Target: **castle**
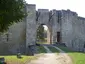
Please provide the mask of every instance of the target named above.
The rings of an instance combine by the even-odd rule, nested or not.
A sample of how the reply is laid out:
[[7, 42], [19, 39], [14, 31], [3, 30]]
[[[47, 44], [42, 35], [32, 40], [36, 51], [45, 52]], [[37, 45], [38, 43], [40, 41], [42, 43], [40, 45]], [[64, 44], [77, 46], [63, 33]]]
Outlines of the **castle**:
[[[49, 30], [48, 33], [47, 42], [51, 43], [51, 44], [55, 42], [61, 43], [65, 43], [66, 46], [73, 49], [73, 50], [78, 51], [84, 51], [85, 49], [85, 18], [79, 17], [76, 12], [73, 12], [69, 10], [50, 10], [50, 11], [47, 9], [38, 9], [36, 12], [36, 5], [32, 4], [26, 4], [25, 7], [25, 12], [29, 13], [28, 14], [28, 16], [21, 22], [13, 24], [15, 25], [10, 26], [8, 31], [6, 31], [8, 32], [0, 36], [0, 51], [1, 49], [3, 50], [10, 53], [15, 54], [18, 52], [21, 52], [22, 54], [27, 53], [31, 52], [29, 51], [31, 50], [35, 51], [36, 47], [35, 45], [36, 43], [36, 36], [37, 28], [41, 25], [43, 24], [47, 26]], [[3, 54], [3, 51], [2, 52]]]

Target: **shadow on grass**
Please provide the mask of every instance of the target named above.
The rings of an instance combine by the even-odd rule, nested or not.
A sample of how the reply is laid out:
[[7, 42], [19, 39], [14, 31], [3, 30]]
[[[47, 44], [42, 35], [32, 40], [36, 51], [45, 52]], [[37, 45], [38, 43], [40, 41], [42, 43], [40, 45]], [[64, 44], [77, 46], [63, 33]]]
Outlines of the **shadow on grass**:
[[59, 52], [59, 50], [57, 50], [53, 47], [51, 45], [58, 47], [67, 53], [71, 53], [69, 52], [73, 53], [77, 52], [78, 53], [85, 53], [83, 52], [77, 51], [73, 51], [73, 50], [69, 48], [64, 45], [51, 44], [37, 44], [37, 47], [39, 52], [37, 53], [47, 53], [46, 50], [47, 49], [44, 49], [43, 45], [48, 47], [53, 53]]
[[47, 46], [50, 50], [51, 51], [53, 52], [51, 53], [59, 53], [59, 51], [50, 45], [53, 45], [51, 44], [39, 44], [38, 46], [37, 44], [38, 54], [43, 53], [47, 53], [47, 50], [42, 46]]

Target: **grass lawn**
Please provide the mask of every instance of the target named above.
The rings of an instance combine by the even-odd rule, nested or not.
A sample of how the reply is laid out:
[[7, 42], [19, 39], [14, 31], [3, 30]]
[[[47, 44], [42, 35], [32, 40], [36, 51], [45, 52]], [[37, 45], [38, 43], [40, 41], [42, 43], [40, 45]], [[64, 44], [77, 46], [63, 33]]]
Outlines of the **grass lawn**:
[[0, 57], [4, 57], [6, 62], [8, 63], [6, 64], [25, 64], [30, 61], [34, 59], [36, 59], [36, 57], [34, 56], [28, 56], [22, 55], [22, 58], [20, 59], [16, 58], [18, 57], [14, 55], [10, 56], [0, 56]]
[[68, 53], [71, 58], [72, 58], [73, 62], [73, 64], [85, 64], [85, 53], [81, 52], [76, 52], [69, 49], [65, 47], [58, 46], [58, 47]]
[[[34, 55], [36, 56], [30, 56], [22, 55], [22, 58], [20, 59], [16, 57], [18, 56], [14, 55], [10, 55], [8, 56], [0, 56], [0, 58], [3, 57], [4, 57], [7, 64], [26, 64], [30, 62], [30, 61], [38, 58], [39, 56]], [[43, 46], [37, 46], [38, 48], [39, 53], [46, 53], [46, 51]]]
[[46, 53], [46, 51], [44, 47], [42, 46], [37, 46], [38, 48], [39, 53]]
[[47, 47], [54, 53], [59, 53], [59, 51], [53, 47], [49, 46]]

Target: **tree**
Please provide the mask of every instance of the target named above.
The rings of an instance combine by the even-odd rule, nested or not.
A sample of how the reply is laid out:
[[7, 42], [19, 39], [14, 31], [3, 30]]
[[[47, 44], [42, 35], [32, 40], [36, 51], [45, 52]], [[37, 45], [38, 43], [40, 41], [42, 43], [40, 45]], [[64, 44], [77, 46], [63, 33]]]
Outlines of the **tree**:
[[43, 41], [44, 39], [44, 29], [43, 25], [40, 25], [38, 29], [37, 30], [37, 40]]
[[23, 0], [0, 0], [0, 33], [4, 32], [5, 30], [6, 32], [10, 25], [12, 25], [14, 23], [20, 22], [26, 15], [25, 16], [26, 13], [24, 11], [24, 7], [25, 5]]

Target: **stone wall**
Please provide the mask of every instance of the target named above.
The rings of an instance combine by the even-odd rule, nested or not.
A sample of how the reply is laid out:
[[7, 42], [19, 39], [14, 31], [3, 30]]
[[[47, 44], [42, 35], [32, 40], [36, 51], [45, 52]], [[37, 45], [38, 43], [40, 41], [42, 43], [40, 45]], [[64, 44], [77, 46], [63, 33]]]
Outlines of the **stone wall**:
[[[13, 25], [9, 27], [9, 29], [7, 33], [2, 35], [2, 38], [0, 42], [0, 52], [4, 51], [3, 52], [3, 54], [6, 53], [6, 54], [10, 53], [11, 54], [15, 54], [22, 51], [22, 53], [25, 53], [25, 50], [22, 49], [25, 49], [26, 41], [25, 43], [26, 39], [26, 28], [25, 23], [27, 22], [24, 21], [22, 22], [16, 23]], [[8, 38], [7, 36], [8, 33]]]
[[73, 12], [69, 10], [65, 11], [67, 10], [62, 10], [61, 14], [62, 13], [61, 27], [61, 31], [62, 35], [61, 33], [62, 40], [62, 44], [63, 43], [67, 44], [65, 45], [71, 48], [76, 51], [84, 51], [85, 35], [84, 36], [85, 30], [85, 18], [79, 17], [78, 17], [77, 13]]
[[36, 54], [36, 45], [35, 47], [36, 43], [36, 32], [37, 28], [36, 21], [36, 8], [35, 10], [36, 6], [33, 4], [26, 4], [26, 11], [28, 14], [28, 16], [26, 18], [26, 54], [33, 55], [35, 52]]
[[19, 52], [26, 53], [24, 52], [30, 53], [27, 51], [30, 51], [34, 53], [33, 51], [35, 51], [36, 47], [35, 48], [36, 40], [36, 34], [38, 26], [39, 26], [42, 24], [48, 25], [47, 26], [49, 30], [48, 35], [48, 42], [52, 43], [57, 42], [57, 32], [60, 32], [60, 36], [61, 40], [60, 41], [61, 43], [65, 43], [67, 47], [69, 47], [75, 50], [76, 51], [84, 51], [85, 47], [85, 18], [79, 17], [78, 16], [76, 12], [73, 12], [69, 10], [53, 10], [49, 11], [48, 9], [38, 9], [40, 10], [36, 11], [36, 6], [33, 4], [26, 4], [25, 9], [25, 13], [26, 11], [28, 15], [23, 21], [23, 22], [16, 23], [13, 25], [9, 27], [9, 29], [6, 34], [0, 35], [0, 53], [4, 53], [6, 52], [10, 53], [15, 54]]
[[83, 51], [84, 50], [85, 38], [85, 18], [79, 17], [77, 17], [77, 22], [76, 20], [73, 24], [74, 30], [74, 36], [73, 41], [74, 49], [78, 51]]
[[49, 20], [49, 10], [47, 9], [38, 9], [37, 13], [39, 14], [35, 17], [39, 18], [36, 20], [37, 29], [40, 25], [46, 25], [48, 27], [47, 36], [47, 42], [50, 43], [51, 43], [51, 34], [52, 30], [51, 32], [51, 26]]
[[36, 11], [35, 7], [36, 9], [35, 5], [30, 4], [32, 5], [27, 4], [26, 7], [26, 11], [28, 14], [28, 16], [26, 18], [26, 46], [27, 48], [29, 44], [29, 47], [31, 45], [35, 45], [36, 41]]
[[[26, 41], [26, 22], [24, 21], [22, 22], [18, 22], [20, 23], [15, 24], [9, 28], [8, 32], [12, 34], [11, 36], [12, 36], [10, 41], [9, 42], [10, 46], [9, 44], [10, 50], [11, 51], [14, 53], [22, 51], [24, 54], [25, 50], [22, 49], [25, 49]], [[12, 48], [11, 49], [11, 47], [12, 47]]]
[[72, 47], [72, 44], [73, 32], [72, 22], [75, 20], [73, 19], [74, 17], [72, 12], [68, 10], [67, 11], [63, 10], [61, 12], [62, 16], [61, 25], [61, 32], [62, 42], [66, 44], [68, 47]]

